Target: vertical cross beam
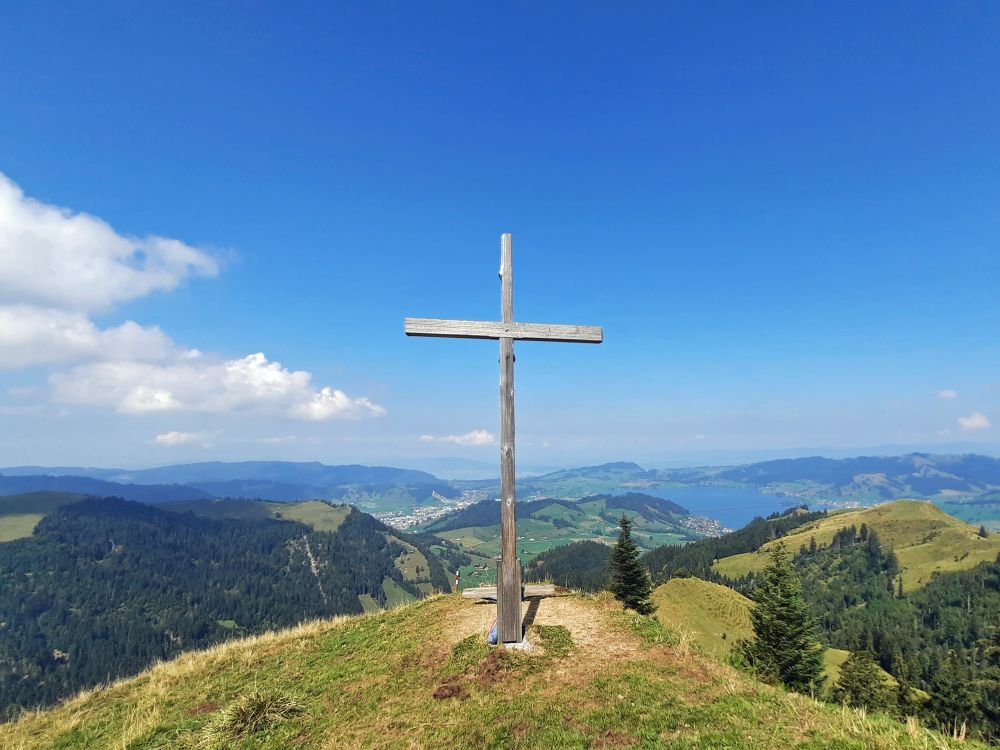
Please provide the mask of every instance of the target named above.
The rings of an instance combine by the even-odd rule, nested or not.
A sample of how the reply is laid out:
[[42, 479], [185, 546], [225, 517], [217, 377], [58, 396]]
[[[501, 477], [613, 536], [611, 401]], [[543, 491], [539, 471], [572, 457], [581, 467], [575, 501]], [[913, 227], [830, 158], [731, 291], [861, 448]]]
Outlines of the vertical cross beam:
[[[500, 341], [500, 409], [501, 433], [500, 460], [501, 498], [501, 557], [498, 574], [498, 638], [503, 643], [518, 642], [522, 640], [520, 567], [516, 551], [515, 428], [514, 407], [514, 350], [512, 337], [501, 336]], [[505, 232], [501, 238], [501, 322], [513, 323], [512, 236]]]

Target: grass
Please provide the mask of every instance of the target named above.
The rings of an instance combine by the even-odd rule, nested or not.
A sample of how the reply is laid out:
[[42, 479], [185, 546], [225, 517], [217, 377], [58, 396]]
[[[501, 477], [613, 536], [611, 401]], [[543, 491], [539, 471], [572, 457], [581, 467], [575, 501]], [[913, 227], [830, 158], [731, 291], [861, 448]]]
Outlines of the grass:
[[[752, 637], [753, 633], [749, 614], [752, 604], [748, 598], [729, 588], [696, 578], [679, 578], [670, 580], [655, 589], [651, 598], [657, 606], [656, 617], [664, 626], [677, 632], [685, 639], [690, 640], [699, 650], [716, 658], [725, 659], [739, 639]], [[828, 648], [824, 656], [824, 661], [827, 684], [832, 686], [839, 678], [840, 670], [850, 651]], [[895, 685], [895, 681], [888, 673], [883, 672], [885, 682]]]
[[36, 525], [44, 518], [44, 514], [9, 514], [0, 516], [0, 543], [31, 536]]
[[298, 701], [284, 693], [271, 690], [255, 689], [246, 695], [239, 698], [216, 714], [213, 718], [202, 730], [200, 740], [197, 744], [206, 749], [227, 747], [232, 743], [269, 730], [279, 722], [289, 719], [302, 713], [303, 707]]
[[382, 587], [386, 598], [387, 608], [394, 608], [414, 601], [414, 597], [404, 589], [393, 579], [386, 577], [383, 581]]
[[688, 631], [702, 650], [718, 658], [726, 658], [736, 640], [753, 636], [749, 615], [751, 601], [741, 594], [729, 588], [696, 578], [675, 578], [657, 587], [652, 594], [652, 600], [657, 606], [656, 616], [666, 626], [680, 632]]
[[350, 506], [344, 505], [333, 505], [317, 500], [311, 500], [292, 503], [268, 503], [280, 517], [289, 520], [301, 522], [317, 531], [336, 531], [351, 512]]
[[81, 695], [49, 711], [32, 713], [2, 728], [1, 750], [192, 750], [218, 740], [229, 750], [352, 748], [699, 748], [838, 748], [845, 750], [969, 749], [982, 747], [974, 742], [959, 743], [914, 724], [828, 705], [761, 684], [715, 660], [679, 648], [675, 635], [654, 619], [623, 612], [607, 597], [563, 596], [542, 600], [528, 634], [543, 647], [529, 654], [489, 648], [482, 642], [494, 609], [447, 594], [378, 614], [311, 623], [287, 631], [229, 643], [157, 666], [135, 678]]
[[[982, 562], [993, 560], [1000, 554], [1000, 535], [991, 535], [986, 538], [978, 537], [977, 528], [951, 516], [929, 502], [905, 500], [888, 503], [867, 509], [840, 513], [804, 526], [801, 531], [785, 536], [784, 541], [790, 550], [795, 551], [815, 537], [817, 543], [830, 543], [838, 529], [853, 525], [859, 527], [863, 523], [876, 530], [883, 544], [892, 547], [900, 562], [905, 590], [913, 590], [927, 584], [933, 573], [969, 569]], [[721, 574], [734, 578], [763, 569], [768, 564], [769, 544], [757, 551], [723, 558], [713, 568]]]
[[0, 497], [0, 543], [31, 536], [35, 527], [44, 516], [65, 505], [84, 499], [86, 495], [74, 493], [52, 492], [34, 492]]

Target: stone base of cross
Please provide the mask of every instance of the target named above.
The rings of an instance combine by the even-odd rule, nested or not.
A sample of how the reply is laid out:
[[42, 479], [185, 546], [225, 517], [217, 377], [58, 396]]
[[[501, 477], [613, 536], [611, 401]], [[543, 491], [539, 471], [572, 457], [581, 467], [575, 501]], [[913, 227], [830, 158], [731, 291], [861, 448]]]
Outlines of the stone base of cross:
[[500, 519], [501, 531], [501, 552], [496, 593], [498, 611], [497, 616], [499, 640], [503, 643], [519, 643], [523, 637], [521, 614], [522, 589], [520, 564], [516, 554], [516, 516], [514, 410], [514, 340], [602, 343], [603, 331], [600, 327], [523, 323], [513, 322], [512, 237], [508, 232], [501, 236], [501, 321], [484, 321], [407, 318], [403, 321], [406, 335], [437, 337], [491, 339], [500, 341], [500, 410], [501, 432], [500, 463], [501, 495]]

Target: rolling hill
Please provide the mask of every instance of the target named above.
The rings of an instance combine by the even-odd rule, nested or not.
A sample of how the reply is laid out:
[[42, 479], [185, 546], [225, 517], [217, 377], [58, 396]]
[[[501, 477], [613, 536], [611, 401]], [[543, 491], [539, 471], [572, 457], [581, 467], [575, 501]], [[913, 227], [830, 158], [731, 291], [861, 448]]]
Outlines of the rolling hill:
[[[657, 606], [656, 617], [666, 626], [681, 634], [689, 634], [692, 639], [704, 652], [721, 659], [728, 657], [737, 640], [751, 638], [753, 634], [750, 618], [751, 600], [730, 588], [696, 578], [674, 578], [653, 590], [652, 599]], [[839, 677], [841, 667], [851, 652], [841, 649], [827, 648], [824, 657], [828, 691]], [[884, 680], [891, 685], [897, 683], [892, 676], [883, 672]]]
[[144, 485], [114, 482], [86, 477], [76, 476], [32, 475], [14, 476], [0, 475], [0, 496], [18, 495], [37, 492], [61, 492], [97, 496], [113, 496], [138, 502], [153, 503], [211, 498], [212, 494], [194, 487], [176, 484], [154, 484]]
[[451, 484], [425, 472], [407, 469], [353, 465], [332, 466], [314, 462], [251, 461], [247, 462], [212, 462], [133, 470], [68, 467], [48, 468], [27, 466], [0, 469], [0, 495], [17, 494], [36, 491], [64, 491], [96, 496], [113, 496], [140, 502], [158, 503], [224, 497], [249, 498], [284, 502], [311, 499], [329, 500], [353, 504], [368, 512], [406, 510], [424, 504], [437, 502], [437, 497], [456, 498], [462, 492]]
[[404, 536], [354, 508], [311, 502], [284, 505], [234, 501], [197, 501], [168, 509], [111, 498], [89, 498], [62, 506], [65, 498], [48, 497], [54, 508], [37, 523], [31, 535], [0, 544], [0, 715], [8, 715], [18, 707], [50, 703], [80, 688], [137, 672], [152, 662], [242, 634], [257, 633], [321, 616], [373, 611], [410, 602], [438, 590], [450, 590], [450, 583], [437, 557], [420, 537]]
[[[818, 544], [829, 544], [838, 530], [852, 525], [860, 528], [863, 523], [878, 533], [883, 545], [891, 547], [900, 562], [905, 590], [912, 590], [927, 584], [935, 572], [947, 572], [969, 569], [980, 563], [994, 560], [1000, 552], [1000, 535], [992, 534], [986, 538], [979, 536], [978, 529], [953, 517], [926, 501], [895, 501], [867, 509], [833, 514], [792, 531], [782, 540], [794, 552], [814, 538]], [[724, 557], [715, 563], [714, 570], [728, 578], [737, 578], [766, 566], [771, 544], [765, 544], [756, 551]]]
[[[668, 500], [638, 493], [627, 493], [619, 495], [594, 495], [575, 500], [547, 498], [518, 503], [518, 546], [522, 561], [526, 562], [539, 553], [559, 545], [578, 540], [615, 541], [618, 532], [617, 521], [625, 513], [633, 519], [633, 538], [644, 549], [700, 538], [703, 534], [690, 526], [691, 518], [686, 509]], [[466, 548], [486, 556], [494, 556], [499, 553], [499, 503], [493, 500], [485, 500], [443, 517], [423, 527], [424, 531], [461, 544]]]
[[129, 748], [135, 750], [250, 748], [265, 750], [340, 748], [612, 748], [616, 747], [907, 750], [975, 750], [979, 743], [950, 739], [918, 725], [832, 706], [766, 686], [712, 659], [678, 648], [676, 636], [651, 619], [624, 613], [608, 597], [565, 596], [539, 600], [527, 636], [538, 647], [529, 654], [488, 648], [483, 641], [493, 610], [453, 596], [442, 596], [374, 616], [325, 620], [183, 656], [107, 688], [88, 692], [49, 711], [29, 714], [5, 729], [6, 746], [20, 750]]

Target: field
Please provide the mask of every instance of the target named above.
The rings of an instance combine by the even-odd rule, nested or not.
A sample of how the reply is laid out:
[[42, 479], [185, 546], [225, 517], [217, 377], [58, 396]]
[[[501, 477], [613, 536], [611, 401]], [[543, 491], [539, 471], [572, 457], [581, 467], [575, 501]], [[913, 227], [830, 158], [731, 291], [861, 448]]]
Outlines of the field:
[[5, 542], [20, 538], [31, 536], [36, 525], [44, 516], [60, 507], [82, 499], [87, 496], [74, 493], [48, 492], [34, 492], [0, 497], [0, 542]]
[[[986, 538], [979, 537], [977, 528], [946, 514], [929, 501], [893, 501], [867, 509], [835, 514], [806, 526], [800, 531], [782, 538], [790, 552], [796, 552], [813, 538], [820, 544], [829, 544], [839, 529], [853, 525], [860, 527], [863, 522], [877, 532], [884, 546], [892, 547], [899, 560], [905, 590], [913, 590], [926, 584], [935, 571], [945, 572], [967, 569], [985, 561], [994, 560], [1000, 552], [1000, 535], [992, 534]], [[736, 578], [761, 569], [767, 565], [771, 543], [757, 551], [723, 558], [713, 568], [726, 577]]]
[[951, 740], [911, 722], [908, 726], [883, 716], [829, 705], [761, 684], [717, 661], [693, 652], [655, 620], [623, 612], [609, 597], [562, 596], [541, 600], [526, 633], [536, 649], [528, 654], [488, 648], [483, 641], [493, 610], [450, 594], [378, 614], [310, 623], [285, 632], [234, 642], [158, 665], [138, 677], [77, 697], [49, 711], [32, 713], [8, 727], [0, 740], [2, 750], [207, 749], [260, 750], [342, 748], [673, 748], [677, 749], [776, 748], [863, 750], [976, 749], [980, 744]]
[[[611, 544], [616, 541], [618, 530], [614, 524], [589, 521], [582, 525], [568, 528], [559, 528], [546, 521], [535, 518], [518, 519], [518, 536], [517, 549], [522, 562], [526, 562], [550, 548], [582, 540], [592, 540]], [[437, 535], [460, 544], [468, 550], [494, 559], [500, 553], [500, 526], [494, 525], [462, 528], [436, 533]], [[691, 539], [677, 532], [644, 527], [638, 523], [633, 529], [632, 537], [642, 549], [650, 549], [665, 544], [677, 544]]]
[[268, 503], [276, 517], [303, 523], [317, 531], [336, 531], [350, 512], [350, 507], [346, 505], [335, 505], [315, 500], [293, 503]]

